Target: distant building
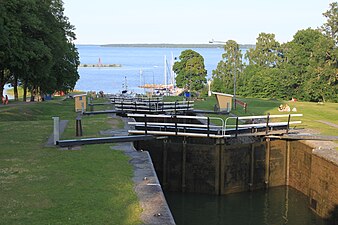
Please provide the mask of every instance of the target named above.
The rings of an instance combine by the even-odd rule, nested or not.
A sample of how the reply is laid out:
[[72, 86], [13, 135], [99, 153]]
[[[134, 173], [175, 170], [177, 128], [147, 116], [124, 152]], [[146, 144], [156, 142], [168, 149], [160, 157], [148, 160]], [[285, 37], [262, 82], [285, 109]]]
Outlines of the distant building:
[[212, 94], [214, 94], [216, 98], [218, 106], [220, 111], [223, 111], [230, 112], [232, 108], [232, 105], [233, 95], [222, 93], [216, 92], [212, 92]]
[[78, 95], [73, 95], [73, 97], [75, 100], [75, 111], [77, 112], [82, 111], [86, 111], [86, 100], [87, 94], [76, 94]]

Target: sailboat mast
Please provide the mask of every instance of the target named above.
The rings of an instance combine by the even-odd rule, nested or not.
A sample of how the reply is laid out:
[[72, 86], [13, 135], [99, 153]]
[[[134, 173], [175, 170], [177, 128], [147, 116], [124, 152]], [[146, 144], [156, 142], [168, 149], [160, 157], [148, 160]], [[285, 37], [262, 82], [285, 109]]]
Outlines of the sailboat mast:
[[164, 55], [164, 84], [166, 89], [167, 87], [167, 65], [166, 62], [167, 64], [166, 59], [166, 55]]
[[171, 52], [171, 86], [172, 84], [174, 88], [175, 84], [175, 72], [173, 70], [174, 63], [174, 59], [173, 52]]

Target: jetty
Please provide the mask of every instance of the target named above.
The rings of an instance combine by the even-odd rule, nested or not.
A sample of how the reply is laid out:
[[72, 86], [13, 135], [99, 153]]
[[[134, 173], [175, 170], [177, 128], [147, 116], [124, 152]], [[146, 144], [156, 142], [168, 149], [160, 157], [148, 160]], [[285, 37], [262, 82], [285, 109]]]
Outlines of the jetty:
[[122, 67], [122, 65], [120, 64], [80, 64], [79, 67], [96, 67], [94, 68], [99, 67], [104, 67], [102, 68], [107, 67]]

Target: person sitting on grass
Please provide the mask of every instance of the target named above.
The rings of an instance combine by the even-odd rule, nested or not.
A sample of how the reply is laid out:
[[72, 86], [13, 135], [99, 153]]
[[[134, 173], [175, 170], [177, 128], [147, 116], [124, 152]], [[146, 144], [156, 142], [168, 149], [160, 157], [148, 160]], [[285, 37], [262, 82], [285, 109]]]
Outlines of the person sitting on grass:
[[287, 103], [285, 106], [281, 104], [278, 108], [278, 111], [281, 112], [290, 112], [290, 107]]

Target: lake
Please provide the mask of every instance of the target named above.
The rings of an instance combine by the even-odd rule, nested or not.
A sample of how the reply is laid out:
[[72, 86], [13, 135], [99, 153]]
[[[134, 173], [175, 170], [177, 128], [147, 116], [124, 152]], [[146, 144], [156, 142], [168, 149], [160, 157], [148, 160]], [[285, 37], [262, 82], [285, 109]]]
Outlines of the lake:
[[[164, 84], [165, 77], [164, 74], [164, 57], [166, 57], [167, 65], [167, 71], [169, 71], [172, 58], [178, 60], [182, 51], [187, 50], [187, 48], [170, 48], [148, 47], [110, 47], [95, 45], [77, 45], [81, 64], [98, 64], [99, 60], [103, 64], [120, 64], [122, 67], [79, 67], [78, 70], [80, 77], [75, 86], [75, 90], [88, 91], [103, 91], [106, 93], [120, 93], [127, 88], [130, 91], [137, 93], [145, 93], [146, 89], [138, 87], [147, 84]], [[207, 72], [207, 77], [211, 79], [212, 72], [217, 66], [218, 62], [222, 59], [222, 55], [225, 51], [221, 48], [191, 48], [195, 51], [202, 55], [205, 61], [205, 65]], [[243, 55], [246, 50], [246, 48], [242, 50]], [[5, 89], [9, 88], [6, 84]], [[11, 98], [14, 96], [8, 96]]]
[[[106, 93], [119, 93], [125, 89], [125, 82], [128, 90], [138, 93], [144, 93], [145, 89], [138, 87], [147, 84], [164, 84], [164, 57], [166, 57], [168, 64], [172, 61], [172, 57], [178, 59], [182, 51], [187, 50], [184, 48], [169, 48], [147, 47], [113, 47], [86, 45], [78, 45], [77, 47], [79, 52], [81, 64], [97, 64], [99, 61], [103, 64], [121, 64], [121, 67], [78, 67], [80, 78], [75, 87], [76, 90], [89, 91], [103, 91]], [[203, 56], [209, 79], [212, 74], [212, 70], [214, 70], [221, 59], [224, 50], [220, 48], [198, 48], [192, 49]], [[169, 71], [169, 65], [168, 65], [167, 71]]]

